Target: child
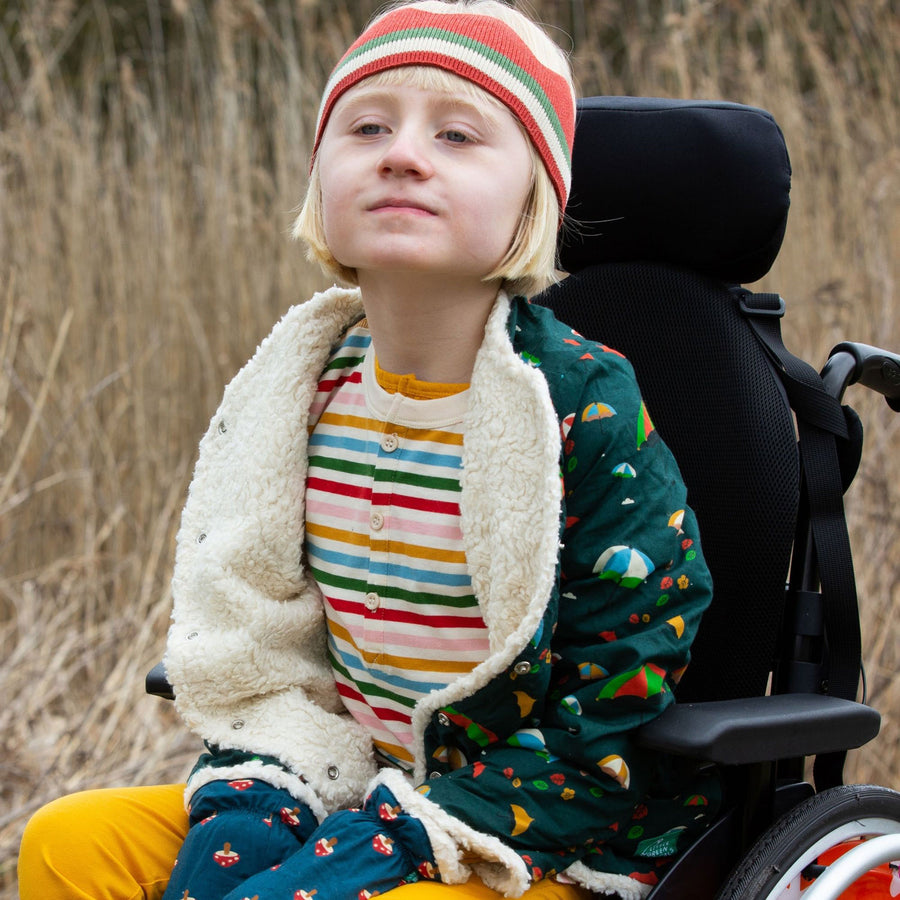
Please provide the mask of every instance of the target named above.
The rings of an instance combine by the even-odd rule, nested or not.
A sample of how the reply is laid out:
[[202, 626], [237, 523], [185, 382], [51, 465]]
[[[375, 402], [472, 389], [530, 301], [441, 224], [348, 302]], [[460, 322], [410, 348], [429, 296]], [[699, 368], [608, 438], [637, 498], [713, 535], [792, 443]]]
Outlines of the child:
[[[628, 365], [617, 353], [582, 338], [522, 298], [552, 280], [556, 234], [566, 203], [575, 112], [571, 77], [563, 53], [525, 16], [494, 0], [427, 0], [394, 7], [366, 29], [334, 70], [320, 108], [309, 191], [295, 228], [318, 261], [354, 289], [334, 288], [289, 311], [230, 385], [204, 439], [178, 539], [166, 664], [181, 714], [208, 746], [187, 782], [190, 822], [172, 808], [172, 788], [91, 795], [101, 837], [132, 852], [108, 851], [106, 897], [158, 896], [176, 850], [178, 857], [164, 899], [356, 900], [395, 888], [427, 894], [429, 882], [460, 886], [455, 893], [577, 898], [587, 889], [631, 900], [645, 895], [665, 863], [695, 835], [714, 806], [714, 786], [676, 779], [673, 767], [634, 746], [632, 731], [668, 706], [711, 588], [677, 466], [651, 426]], [[43, 825], [32, 823], [21, 855], [23, 898], [100, 896], [97, 888], [59, 888], [37, 861]]]

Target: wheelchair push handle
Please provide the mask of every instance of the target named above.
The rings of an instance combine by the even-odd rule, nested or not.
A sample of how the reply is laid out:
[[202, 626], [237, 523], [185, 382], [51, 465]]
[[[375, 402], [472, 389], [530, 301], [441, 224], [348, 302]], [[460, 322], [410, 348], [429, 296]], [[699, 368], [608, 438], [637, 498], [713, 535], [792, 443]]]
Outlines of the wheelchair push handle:
[[822, 377], [827, 390], [839, 400], [842, 396], [844, 391], [849, 385], [858, 383], [883, 395], [890, 408], [896, 412], [900, 412], [900, 355], [862, 343], [854, 342], [842, 342], [833, 348], [826, 364], [822, 371]]

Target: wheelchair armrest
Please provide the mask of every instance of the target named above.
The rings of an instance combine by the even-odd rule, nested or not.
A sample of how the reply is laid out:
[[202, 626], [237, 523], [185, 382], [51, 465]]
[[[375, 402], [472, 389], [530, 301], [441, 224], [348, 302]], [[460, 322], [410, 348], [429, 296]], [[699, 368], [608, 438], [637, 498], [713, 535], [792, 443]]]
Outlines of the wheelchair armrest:
[[163, 661], [159, 662], [148, 672], [145, 678], [145, 687], [146, 693], [170, 700], [175, 700], [174, 690], [169, 683]]
[[658, 717], [637, 730], [637, 741], [640, 746], [725, 765], [738, 765], [809, 756], [860, 747], [876, 736], [880, 727], [881, 715], [870, 707], [855, 702], [818, 694], [784, 694], [722, 701], [675, 704]]

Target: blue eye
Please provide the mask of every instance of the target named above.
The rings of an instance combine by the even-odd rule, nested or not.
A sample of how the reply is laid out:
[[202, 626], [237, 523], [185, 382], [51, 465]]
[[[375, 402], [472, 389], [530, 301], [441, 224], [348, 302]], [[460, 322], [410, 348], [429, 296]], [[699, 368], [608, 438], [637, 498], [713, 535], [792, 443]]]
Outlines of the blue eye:
[[358, 133], [365, 135], [375, 135], [381, 133], [383, 126], [373, 123], [367, 123], [362, 125], [357, 129]]
[[447, 140], [454, 143], [464, 143], [470, 140], [467, 135], [460, 131], [453, 130], [449, 130], [444, 133]]

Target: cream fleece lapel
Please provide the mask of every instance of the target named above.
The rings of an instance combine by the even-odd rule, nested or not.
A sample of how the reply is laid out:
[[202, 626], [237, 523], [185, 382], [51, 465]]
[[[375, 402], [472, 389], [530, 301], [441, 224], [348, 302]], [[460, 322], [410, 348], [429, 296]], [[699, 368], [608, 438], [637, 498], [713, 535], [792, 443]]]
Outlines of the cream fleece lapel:
[[[492, 655], [500, 650], [512, 635], [529, 630], [521, 644], [532, 636], [552, 589], [558, 553], [558, 524], [560, 493], [558, 420], [543, 376], [514, 351], [508, 332], [510, 299], [501, 291], [490, 314], [471, 380], [463, 453], [461, 512], [463, 534], [470, 574], [490, 635]], [[346, 328], [363, 313], [358, 292], [334, 288], [291, 311], [291, 340], [297, 339], [299, 352], [294, 362], [298, 382], [313, 391], [328, 352]], [[305, 432], [305, 418], [299, 430]]]
[[[470, 574], [490, 635], [492, 655], [498, 652], [515, 633], [521, 646], [532, 636], [552, 589], [558, 553], [559, 477], [559, 431], [557, 417], [543, 376], [515, 352], [508, 334], [510, 299], [501, 291], [490, 314], [471, 380], [463, 453], [461, 521]], [[345, 329], [363, 313], [358, 292], [334, 288], [293, 309], [286, 317], [290, 342], [298, 342], [292, 381], [305, 393], [314, 389], [328, 353]], [[297, 435], [301, 442], [307, 426], [305, 414], [301, 412]]]
[[560, 490], [559, 467], [559, 426], [544, 377], [515, 353], [507, 332], [510, 301], [501, 293], [487, 323], [484, 341], [477, 358], [471, 381], [469, 410], [466, 418], [461, 487], [462, 526], [470, 574], [491, 638], [491, 651], [497, 653], [514, 634], [526, 640], [532, 637], [552, 589], [557, 562]]

